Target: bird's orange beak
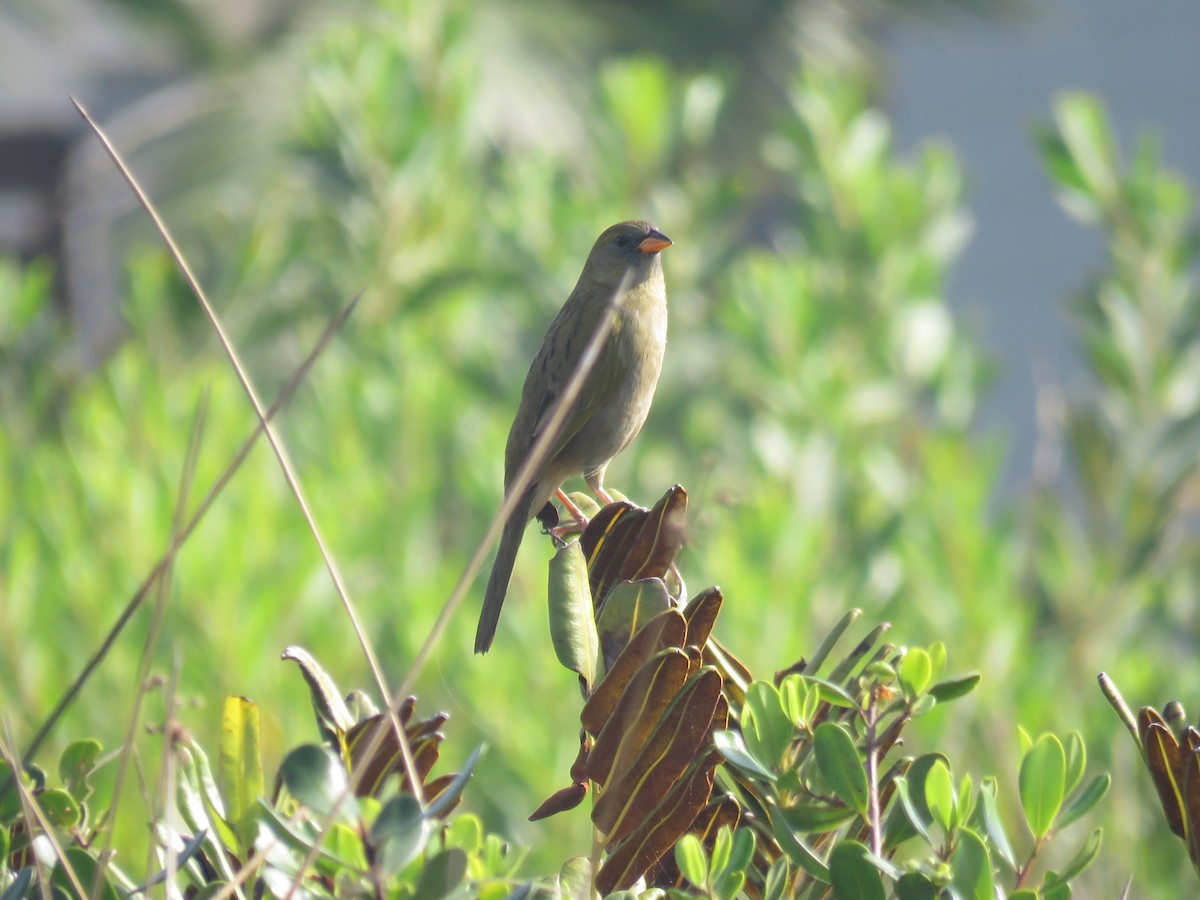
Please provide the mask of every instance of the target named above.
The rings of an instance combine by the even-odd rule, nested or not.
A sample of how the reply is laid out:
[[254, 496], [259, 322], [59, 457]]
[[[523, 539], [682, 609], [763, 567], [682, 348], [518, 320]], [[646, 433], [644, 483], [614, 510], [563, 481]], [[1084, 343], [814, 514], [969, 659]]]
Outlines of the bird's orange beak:
[[640, 251], [647, 254], [661, 251], [672, 245], [673, 241], [664, 234], [656, 230], [651, 230], [647, 236], [642, 240], [638, 246]]

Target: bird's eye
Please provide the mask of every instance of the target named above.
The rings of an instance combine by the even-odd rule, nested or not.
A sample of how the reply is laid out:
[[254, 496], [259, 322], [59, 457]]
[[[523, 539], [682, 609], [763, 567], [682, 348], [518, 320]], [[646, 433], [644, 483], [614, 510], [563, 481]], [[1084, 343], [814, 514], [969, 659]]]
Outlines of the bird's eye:
[[614, 242], [617, 247], [623, 249], [629, 247], [631, 243], [631, 238], [627, 235], [623, 234], [617, 236]]

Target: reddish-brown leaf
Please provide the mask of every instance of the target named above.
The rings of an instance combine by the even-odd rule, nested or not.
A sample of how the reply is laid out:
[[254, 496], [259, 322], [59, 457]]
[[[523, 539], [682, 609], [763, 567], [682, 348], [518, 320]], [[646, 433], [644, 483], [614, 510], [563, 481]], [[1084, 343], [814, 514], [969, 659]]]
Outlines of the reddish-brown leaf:
[[544, 801], [529, 817], [529, 821], [537, 821], [574, 808], [580, 804], [588, 792], [588, 785], [584, 783], [574, 783], [557, 791]]
[[710, 742], [712, 717], [720, 696], [721, 678], [715, 670], [707, 669], [688, 682], [680, 691], [636, 758], [613, 779], [611, 784], [600, 794], [593, 808], [592, 821], [605, 836], [605, 843], [617, 842], [641, 822], [670, 790], [681, 775]]
[[615, 890], [628, 888], [660, 859], [688, 829], [707, 802], [712, 790], [715, 768], [720, 756], [714, 752], [703, 759], [696, 761], [693, 768], [681, 778], [660, 805], [637, 828], [618, 844], [609, 848], [609, 855], [596, 878], [596, 887], [603, 896]]
[[686, 643], [703, 648], [707, 642], [723, 603], [723, 596], [719, 587], [713, 586], [700, 593], [688, 603], [683, 613], [687, 623]]
[[662, 612], [640, 629], [614, 662], [606, 675], [584, 705], [580, 717], [582, 725], [593, 735], [597, 735], [610, 716], [618, 701], [636, 671], [650, 658], [667, 647], [682, 647], [686, 629], [685, 620], [678, 610], [670, 609]]
[[620, 773], [633, 760], [675, 696], [686, 681], [689, 662], [687, 654], [677, 648], [667, 648], [648, 660], [633, 677], [597, 738], [586, 765], [589, 778], [601, 785], [606, 784], [614, 767]]

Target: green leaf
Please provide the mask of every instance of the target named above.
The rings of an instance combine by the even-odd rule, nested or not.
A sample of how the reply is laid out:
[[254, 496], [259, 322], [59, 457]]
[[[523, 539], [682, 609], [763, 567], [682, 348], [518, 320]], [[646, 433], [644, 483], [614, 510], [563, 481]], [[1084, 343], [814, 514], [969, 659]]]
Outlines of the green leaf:
[[755, 833], [749, 828], [740, 828], [734, 833], [728, 869], [745, 872], [752, 860], [756, 849]]
[[938, 887], [924, 875], [918, 872], [907, 872], [894, 885], [896, 900], [936, 900], [938, 893]]
[[940, 703], [949, 702], [967, 695], [977, 687], [982, 677], [980, 673], [972, 673], [959, 677], [938, 682], [931, 686], [928, 693]]
[[346, 774], [341, 762], [323, 747], [315, 745], [301, 745], [287, 754], [280, 766], [279, 774], [287, 790], [303, 804], [319, 814], [328, 815], [341, 795], [348, 794], [340, 804], [339, 815], [345, 822], [358, 817], [358, 805], [355, 797], [346, 791], [347, 783]]
[[592, 896], [593, 875], [590, 858], [582, 856], [575, 856], [566, 860], [558, 874], [560, 894], [561, 898], [586, 898]]
[[258, 707], [246, 698], [231, 696], [226, 698], [223, 711], [218, 752], [218, 770], [221, 795], [225, 805], [226, 816], [236, 829], [240, 847], [244, 849], [252, 846], [256, 828], [251, 812], [256, 808], [258, 798], [265, 795], [264, 779], [261, 755], [261, 722]]
[[747, 689], [741, 719], [741, 730], [748, 748], [756, 758], [765, 762], [773, 770], [778, 768], [795, 734], [795, 729], [784, 710], [779, 693], [773, 685], [757, 680]]
[[712, 736], [714, 746], [728, 762], [748, 774], [773, 783], [777, 777], [764, 763], [756, 758], [747, 748], [740, 732], [729, 730], [714, 731]]
[[713, 900], [734, 900], [741, 891], [746, 881], [746, 872], [739, 870], [728, 870], [716, 878], [712, 887]]
[[1079, 171], [1083, 184], [1091, 195], [1111, 214], [1119, 193], [1119, 176], [1117, 170], [1117, 153], [1111, 125], [1101, 104], [1093, 97], [1079, 93], [1066, 93], [1057, 98], [1055, 105], [1055, 115], [1060, 133]]
[[935, 641], [928, 649], [928, 653], [932, 667], [931, 678], [934, 679], [938, 678], [943, 670], [947, 659], [947, 653], [945, 645], [942, 641]]
[[929, 655], [923, 648], [911, 648], [905, 654], [899, 666], [899, 678], [907, 697], [911, 700], [921, 695], [929, 687], [933, 674], [933, 667]]
[[1083, 790], [1076, 793], [1058, 818], [1057, 827], [1060, 831], [1081, 818], [1093, 809], [1107, 793], [1111, 783], [1111, 776], [1107, 773], [1103, 773], [1094, 777]]
[[769, 813], [773, 833], [782, 850], [790, 861], [823, 883], [829, 883], [830, 877], [828, 867], [820, 857], [803, 839], [790, 828], [784, 818], [778, 814], [778, 808], [772, 808]]
[[579, 541], [571, 541], [557, 551], [549, 564], [548, 588], [549, 624], [552, 641], [557, 658], [564, 667], [578, 674], [589, 694], [593, 688], [598, 674], [600, 647], [586, 563]]
[[928, 809], [934, 820], [938, 822], [948, 836], [957, 825], [957, 812], [951, 774], [948, 767], [939, 759], [929, 770], [924, 783], [924, 798]]
[[732, 833], [729, 826], [725, 825], [719, 828], [714, 842], [710, 859], [708, 865], [709, 881], [715, 880], [715, 876], [723, 872], [728, 867], [732, 848]]
[[1024, 756], [1021, 763], [1019, 775], [1019, 790], [1023, 809], [1031, 831], [1039, 841], [1049, 832], [1063, 802], [1066, 762], [1063, 746], [1055, 735], [1044, 732]]
[[886, 895], [881, 874], [870, 858], [870, 851], [866, 846], [856, 841], [844, 840], [834, 847], [829, 859], [830, 880], [836, 897], [840, 900], [886, 900]]
[[1078, 731], [1073, 731], [1068, 734], [1065, 746], [1066, 766], [1064, 792], [1067, 796], [1078, 786], [1082, 779], [1086, 766], [1086, 747], [1082, 737]]
[[803, 677], [810, 687], [815, 686], [822, 701], [841, 708], [856, 709], [858, 705], [857, 700], [841, 686], [825, 679], [807, 675]]
[[676, 863], [683, 877], [695, 887], [703, 889], [706, 883], [708, 868], [708, 864], [703, 846], [697, 836], [687, 832], [675, 843], [675, 857]]
[[385, 874], [392, 875], [402, 870], [424, 850], [433, 824], [424, 816], [419, 802], [411, 794], [403, 793], [392, 798], [384, 804], [370, 829], [371, 844], [376, 848], [376, 862]]
[[[412, 900], [437, 900], [453, 895], [466, 876], [469, 861], [466, 853], [458, 848], [449, 848], [434, 854], [423, 866]], [[566, 896], [587, 896], [583, 893], [563, 894]], [[570, 859], [564, 868], [570, 864]]]
[[855, 817], [857, 813], [854, 809], [844, 806], [825, 806], [808, 803], [802, 803], [791, 807], [781, 808], [780, 812], [794, 830], [804, 833], [821, 833], [834, 830]]
[[958, 842], [950, 858], [951, 874], [951, 883], [961, 896], [970, 900], [994, 900], [994, 887], [990, 856], [983, 841], [975, 832], [968, 828], [961, 828], [958, 833]]
[[790, 873], [786, 856], [780, 856], [769, 868], [764, 880], [762, 900], [783, 900], [786, 891]]
[[93, 739], [85, 739], [72, 742], [63, 750], [59, 760], [59, 774], [67, 789], [78, 802], [83, 803], [90, 797], [92, 790], [88, 780], [91, 773], [95, 770], [98, 758], [102, 750], [100, 742]]
[[806, 727], [811, 717], [807, 710], [807, 701], [810, 693], [816, 693], [810, 691], [802, 676], [794, 674], [784, 678], [778, 688], [780, 703], [786, 717], [795, 729]]
[[816, 760], [821, 772], [837, 796], [861, 815], [866, 816], [868, 803], [868, 787], [866, 771], [854, 741], [847, 730], [837, 723], [824, 722], [814, 731], [813, 746]]
[[1102, 838], [1102, 829], [1096, 828], [1091, 833], [1081, 848], [1063, 870], [1052, 879], [1049, 872], [1043, 882], [1042, 891], [1046, 893], [1065, 885], [1080, 874], [1094, 861], [1100, 850]]
[[1003, 861], [1014, 871], [1017, 867], [1016, 857], [999, 814], [997, 804], [997, 786], [994, 777], [983, 778], [980, 788], [983, 824], [992, 844]]
[[62, 789], [52, 788], [42, 791], [36, 798], [38, 803], [46, 817], [52, 825], [61, 828], [71, 828], [78, 824], [81, 820], [82, 815], [80, 805], [71, 793]]
[[[6, 760], [0, 760], [0, 824], [11, 823], [21, 816], [23, 810], [18, 787], [12, 779], [13, 769]], [[22, 772], [20, 776], [20, 781], [28, 787], [29, 783], [26, 773]]]
[[[67, 847], [65, 851], [66, 862], [74, 873], [82, 887], [98, 900], [119, 900], [119, 895], [99, 866], [96, 860], [84, 849], [77, 847]], [[61, 860], [55, 864], [50, 877], [51, 885], [64, 891], [67, 897], [76, 897], [77, 893]], [[93, 885], [97, 884], [98, 879], [99, 890], [93, 890]]]

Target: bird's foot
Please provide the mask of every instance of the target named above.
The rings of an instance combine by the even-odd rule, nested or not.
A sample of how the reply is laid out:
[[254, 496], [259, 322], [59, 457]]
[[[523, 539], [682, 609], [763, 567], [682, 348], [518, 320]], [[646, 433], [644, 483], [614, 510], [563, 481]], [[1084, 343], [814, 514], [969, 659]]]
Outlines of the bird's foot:
[[562, 490], [558, 489], [555, 495], [572, 519], [566, 522], [547, 529], [552, 536], [560, 539], [575, 534], [581, 533], [587, 526], [589, 519], [582, 511]]

